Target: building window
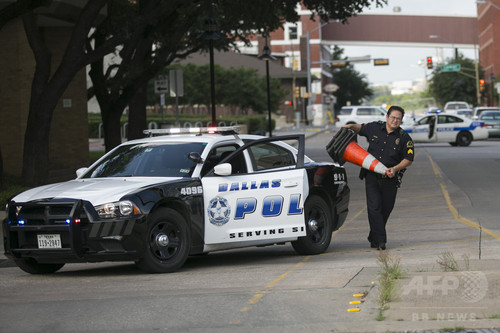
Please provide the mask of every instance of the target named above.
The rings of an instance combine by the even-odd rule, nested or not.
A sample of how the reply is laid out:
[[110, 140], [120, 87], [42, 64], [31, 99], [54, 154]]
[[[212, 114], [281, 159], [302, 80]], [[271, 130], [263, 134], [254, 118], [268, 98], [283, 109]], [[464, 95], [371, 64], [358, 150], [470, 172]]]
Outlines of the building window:
[[290, 25], [288, 28], [288, 39], [291, 40], [296, 40], [298, 37], [298, 30], [296, 25]]

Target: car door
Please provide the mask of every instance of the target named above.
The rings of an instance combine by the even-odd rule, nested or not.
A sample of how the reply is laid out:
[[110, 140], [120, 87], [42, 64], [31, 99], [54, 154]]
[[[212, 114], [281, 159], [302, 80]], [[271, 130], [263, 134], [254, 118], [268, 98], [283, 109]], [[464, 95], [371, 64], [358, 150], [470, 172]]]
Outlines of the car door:
[[416, 142], [434, 142], [437, 140], [436, 131], [436, 115], [428, 115], [415, 122], [411, 128], [411, 135], [412, 139]]
[[[236, 242], [259, 242], [264, 243], [269, 240], [289, 240], [305, 235], [304, 201], [308, 193], [308, 186], [307, 175], [303, 165], [303, 147], [297, 159], [291, 151], [274, 144], [275, 138], [267, 138], [251, 142], [232, 153], [217, 166], [214, 171], [202, 178], [205, 217], [204, 222], [205, 229], [204, 234], [205, 244], [212, 244]], [[233, 170], [233, 160], [243, 158], [250, 167], [247, 173], [217, 174], [217, 167], [227, 168], [229, 164]]]
[[463, 122], [461, 119], [451, 115], [446, 115], [442, 114], [437, 117], [438, 118], [436, 131], [437, 141], [440, 142], [455, 142], [457, 138], [456, 138], [458, 131], [455, 127], [459, 125], [459, 121]]

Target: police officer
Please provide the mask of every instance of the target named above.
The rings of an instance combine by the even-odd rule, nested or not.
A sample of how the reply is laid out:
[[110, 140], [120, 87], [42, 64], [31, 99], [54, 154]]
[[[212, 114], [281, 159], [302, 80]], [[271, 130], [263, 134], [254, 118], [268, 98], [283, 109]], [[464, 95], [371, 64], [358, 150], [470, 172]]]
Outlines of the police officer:
[[360, 176], [361, 179], [365, 178], [365, 184], [368, 216], [370, 227], [370, 232], [368, 238], [372, 248], [376, 248], [380, 250], [385, 250], [387, 241], [386, 228], [387, 221], [395, 203], [397, 191], [403, 172], [412, 164], [414, 157], [414, 144], [410, 136], [400, 127], [404, 114], [404, 108], [394, 105], [389, 108], [386, 117], [386, 122], [381, 121], [362, 124], [350, 124], [344, 126], [367, 138], [369, 145], [367, 151], [389, 168], [384, 176], [370, 171], [366, 169], [361, 169]]

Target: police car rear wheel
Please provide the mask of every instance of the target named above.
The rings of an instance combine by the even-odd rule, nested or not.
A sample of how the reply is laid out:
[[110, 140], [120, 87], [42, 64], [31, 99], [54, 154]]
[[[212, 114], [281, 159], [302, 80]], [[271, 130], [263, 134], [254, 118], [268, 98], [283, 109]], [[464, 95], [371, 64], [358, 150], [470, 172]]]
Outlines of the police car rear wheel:
[[472, 136], [470, 132], [461, 132], [457, 135], [457, 139], [456, 141], [458, 146], [468, 146], [471, 144], [472, 140]]
[[15, 261], [16, 265], [24, 271], [31, 274], [50, 274], [54, 273], [60, 269], [65, 265], [63, 264], [45, 264], [39, 263], [35, 260], [31, 258], [27, 259], [16, 259]]
[[181, 214], [174, 210], [169, 208], [161, 208], [153, 213], [145, 242], [146, 248], [143, 257], [137, 263], [138, 267], [143, 270], [150, 273], [166, 273], [176, 271], [184, 264], [188, 257], [191, 240], [189, 229], [185, 220]]
[[319, 254], [325, 252], [330, 244], [332, 231], [332, 222], [329, 211], [329, 207], [321, 197], [314, 195], [307, 199], [305, 205], [306, 227], [306, 236], [302, 237], [291, 243], [296, 252], [300, 254], [307, 255]]

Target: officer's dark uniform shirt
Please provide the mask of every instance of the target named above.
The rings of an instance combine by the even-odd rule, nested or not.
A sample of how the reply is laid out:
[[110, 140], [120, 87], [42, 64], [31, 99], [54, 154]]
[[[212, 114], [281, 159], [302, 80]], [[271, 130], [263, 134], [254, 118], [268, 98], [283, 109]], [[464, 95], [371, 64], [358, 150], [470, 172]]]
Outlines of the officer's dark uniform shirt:
[[366, 137], [369, 143], [368, 152], [372, 155], [388, 168], [395, 166], [405, 159], [412, 161], [414, 160], [414, 143], [410, 136], [403, 130], [400, 127], [389, 134], [386, 129], [386, 123], [381, 121], [364, 124], [362, 124], [359, 135]]

